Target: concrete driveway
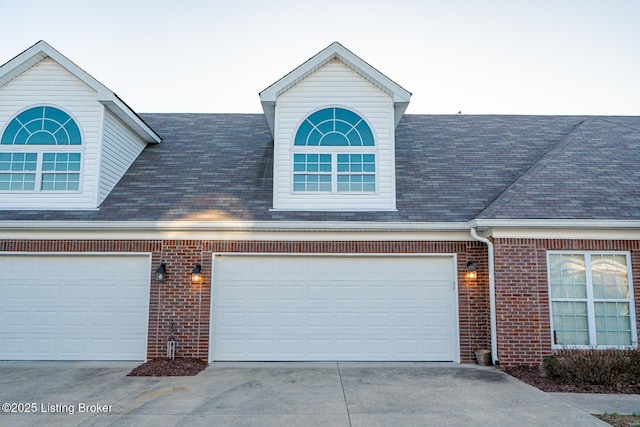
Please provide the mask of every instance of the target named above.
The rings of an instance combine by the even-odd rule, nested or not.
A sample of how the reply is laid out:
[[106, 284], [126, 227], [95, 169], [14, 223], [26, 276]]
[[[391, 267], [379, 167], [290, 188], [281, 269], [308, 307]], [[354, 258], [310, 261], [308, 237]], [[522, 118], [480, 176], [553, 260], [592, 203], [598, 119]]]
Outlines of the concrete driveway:
[[419, 363], [214, 363], [196, 377], [125, 377], [137, 363], [103, 362], [0, 362], [0, 425], [23, 426], [41, 425], [74, 426], [134, 425], [139, 426], [377, 426], [552, 426], [607, 426], [603, 422], [558, 398], [529, 386], [495, 369], [473, 365]]

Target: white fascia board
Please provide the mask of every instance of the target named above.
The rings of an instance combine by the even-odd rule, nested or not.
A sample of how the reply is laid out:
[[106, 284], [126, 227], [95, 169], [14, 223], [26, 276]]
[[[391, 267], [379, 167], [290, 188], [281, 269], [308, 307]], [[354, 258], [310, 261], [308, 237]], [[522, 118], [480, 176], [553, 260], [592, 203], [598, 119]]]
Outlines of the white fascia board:
[[24, 57], [25, 51], [7, 62], [0, 67], [0, 87], [5, 85], [47, 57], [47, 54], [43, 52], [36, 52], [29, 56]]
[[562, 219], [496, 220], [478, 219], [468, 222], [469, 227], [476, 227], [485, 236], [491, 236], [495, 238], [556, 239], [618, 240], [640, 240], [640, 221], [634, 220], [596, 220]]
[[128, 126], [146, 142], [149, 143], [161, 143], [161, 137], [157, 134], [136, 114], [123, 102], [116, 96], [112, 93], [112, 97], [104, 99], [97, 99], [101, 103]]
[[70, 221], [39, 221], [15, 220], [13, 221], [0, 221], [0, 230], [19, 229], [53, 229], [76, 230], [118, 230], [122, 231], [131, 230], [188, 230], [197, 231], [201, 230], [242, 231], [306, 231], [310, 232], [323, 231], [386, 231], [390, 232], [399, 231], [464, 231], [468, 229], [466, 223], [459, 222], [415, 223], [363, 222], [331, 221], [221, 221], [217, 222], [207, 221]]
[[203, 221], [148, 222], [137, 221], [115, 222], [102, 222], [80, 221], [76, 222], [54, 221], [2, 221], [0, 227], [3, 238], [14, 239], [68, 239], [71, 235], [75, 239], [151, 239], [240, 240], [325, 241], [376, 241], [416, 241], [420, 240], [435, 241], [468, 241], [472, 239], [464, 223], [411, 223], [407, 224], [397, 223], [295, 222], [207, 222]]
[[467, 223], [469, 228], [520, 228], [543, 229], [640, 229], [640, 220], [605, 220], [583, 219], [476, 219]]
[[506, 239], [510, 238], [521, 239], [552, 239], [575, 240], [640, 240], [640, 229], [621, 229], [610, 228], [606, 229], [588, 228], [575, 228], [557, 229], [526, 228], [494, 228], [479, 234], [488, 235], [496, 239]]
[[97, 100], [106, 106], [126, 123], [146, 142], [159, 143], [161, 139], [134, 111], [123, 102], [109, 89], [78, 66], [44, 41], [40, 41], [5, 64], [0, 69], [0, 87], [47, 57], [49, 57], [92, 89], [97, 93]]
[[24, 220], [10, 221], [0, 221], [0, 230], [4, 238], [67, 238], [71, 235], [75, 238], [120, 238], [143, 239], [172, 238], [238, 240], [430, 240], [462, 241], [472, 240], [469, 232], [471, 228], [477, 228], [483, 235], [498, 238], [543, 238], [633, 240], [640, 239], [640, 221], [586, 220], [490, 220], [478, 219], [466, 223], [460, 222], [407, 223], [327, 221], [233, 221], [212, 222], [208, 221], [28, 221]]

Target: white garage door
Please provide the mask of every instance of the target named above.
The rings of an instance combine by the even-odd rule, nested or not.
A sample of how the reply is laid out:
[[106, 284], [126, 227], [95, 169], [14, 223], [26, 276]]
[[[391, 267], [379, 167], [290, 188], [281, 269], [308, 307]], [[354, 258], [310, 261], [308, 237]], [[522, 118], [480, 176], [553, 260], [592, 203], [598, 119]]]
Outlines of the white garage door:
[[146, 354], [150, 274], [150, 256], [120, 256], [14, 255], [0, 255], [0, 360], [145, 360]]
[[453, 256], [259, 256], [215, 255], [214, 260], [211, 341], [211, 360], [280, 361], [351, 360], [356, 361], [458, 361], [457, 310], [455, 261]]

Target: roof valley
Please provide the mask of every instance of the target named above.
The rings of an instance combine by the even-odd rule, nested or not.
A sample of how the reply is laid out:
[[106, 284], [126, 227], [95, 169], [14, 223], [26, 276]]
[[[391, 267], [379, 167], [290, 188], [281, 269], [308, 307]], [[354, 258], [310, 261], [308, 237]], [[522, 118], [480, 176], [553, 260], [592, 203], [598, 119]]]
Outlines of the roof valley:
[[570, 129], [561, 139], [534, 161], [532, 162], [530, 166], [500, 193], [477, 217], [480, 218], [490, 218], [494, 216], [515, 196], [532, 180], [547, 166], [550, 161], [554, 158], [570, 143], [575, 132], [588, 121], [592, 119], [584, 118]]

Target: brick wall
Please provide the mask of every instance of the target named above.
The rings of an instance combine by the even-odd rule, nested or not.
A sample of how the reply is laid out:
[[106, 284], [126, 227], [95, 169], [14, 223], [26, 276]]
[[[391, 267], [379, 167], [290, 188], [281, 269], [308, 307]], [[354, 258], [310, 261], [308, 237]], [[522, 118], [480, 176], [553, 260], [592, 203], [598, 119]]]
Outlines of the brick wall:
[[[25, 252], [143, 252], [152, 254], [148, 341], [148, 358], [164, 356], [172, 322], [175, 326], [178, 342], [177, 355], [201, 358], [207, 361], [209, 344], [211, 280], [212, 254], [225, 252], [250, 253], [414, 253], [456, 253], [458, 262], [460, 351], [462, 362], [474, 362], [474, 350], [490, 347], [487, 253], [485, 245], [478, 242], [442, 242], [406, 241], [400, 242], [350, 241], [238, 241], [180, 240], [0, 240], [0, 251]], [[201, 264], [204, 280], [198, 285], [191, 284], [190, 272], [197, 262]], [[472, 281], [465, 278], [466, 262], [471, 259], [477, 267], [478, 278]], [[162, 261], [167, 264], [166, 280], [161, 283], [155, 282], [155, 270]]]
[[[640, 241], [577, 240], [551, 239], [496, 239], [494, 243], [495, 253], [495, 269], [497, 320], [498, 358], [502, 366], [529, 365], [538, 365], [544, 356], [551, 353], [551, 332], [546, 257], [548, 250], [620, 251], [631, 251], [633, 282], [640, 283]], [[635, 290], [636, 313], [640, 313], [640, 291]]]

